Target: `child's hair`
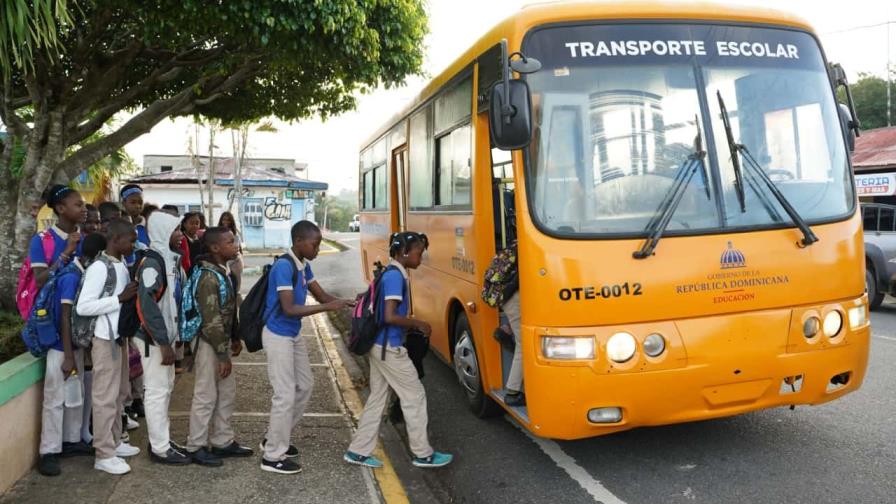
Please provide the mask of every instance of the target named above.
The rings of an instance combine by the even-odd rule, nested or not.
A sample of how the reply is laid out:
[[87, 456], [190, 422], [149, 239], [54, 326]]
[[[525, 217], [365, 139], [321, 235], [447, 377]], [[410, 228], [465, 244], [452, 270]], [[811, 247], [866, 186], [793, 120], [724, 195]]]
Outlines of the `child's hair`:
[[411, 231], [393, 233], [390, 237], [390, 244], [389, 251], [390, 257], [395, 257], [401, 254], [407, 255], [415, 243], [421, 243], [425, 251], [428, 247], [428, 237], [424, 234]]
[[98, 210], [100, 215], [101, 222], [107, 222], [111, 220], [116, 216], [115, 214], [120, 215], [122, 211], [120, 206], [116, 202], [104, 201], [99, 204]]
[[92, 233], [83, 238], [81, 256], [87, 260], [86, 262], [90, 262], [102, 251], [106, 249], [107, 245], [106, 237], [100, 233]]
[[64, 185], [57, 184], [50, 187], [41, 195], [42, 199], [45, 201], [47, 206], [53, 210], [54, 214], [58, 214], [56, 210], [56, 206], [61, 203], [70, 195], [77, 192], [75, 189]]
[[202, 248], [206, 251], [210, 253], [210, 246], [212, 245], [219, 244], [225, 235], [231, 232], [229, 228], [221, 226], [207, 228], [202, 238]]
[[168, 204], [163, 204], [160, 210], [168, 212], [175, 216], [179, 216], [179, 209], [176, 205]]
[[154, 212], [159, 210], [159, 206], [152, 204], [145, 204], [141, 213], [141, 215], [144, 219], [148, 219], [150, 215]]
[[142, 189], [140, 185], [134, 184], [128, 184], [121, 188], [120, 193], [120, 200], [123, 202], [132, 195], [137, 194], [142, 194]]
[[110, 220], [107, 232], [108, 236], [108, 240], [116, 239], [124, 235], [129, 235], [135, 232], [135, 228], [132, 223], [124, 219], [119, 218], [119, 219]]
[[222, 222], [225, 216], [230, 218], [231, 223], [229, 226], [225, 226], [232, 232], [236, 235], [238, 233], [235, 219], [232, 213], [228, 211], [224, 211], [221, 215], [218, 222], [218, 226], [224, 226]]
[[320, 230], [318, 226], [312, 222], [307, 220], [301, 220], [292, 226], [291, 231], [291, 239], [293, 243], [303, 240], [320, 233]]
[[86, 208], [88, 212], [98, 212], [98, 211], [97, 207], [92, 204], [88, 203], [86, 204], [85, 205], [85, 209]]
[[195, 217], [200, 219], [200, 224], [201, 222], [200, 212], [188, 212], [183, 215], [181, 222], [181, 230], [185, 232], [186, 223], [190, 220]]
[[207, 227], [205, 214], [202, 212], [196, 212], [195, 214], [198, 216], [200, 223], [199, 229], [205, 230]]

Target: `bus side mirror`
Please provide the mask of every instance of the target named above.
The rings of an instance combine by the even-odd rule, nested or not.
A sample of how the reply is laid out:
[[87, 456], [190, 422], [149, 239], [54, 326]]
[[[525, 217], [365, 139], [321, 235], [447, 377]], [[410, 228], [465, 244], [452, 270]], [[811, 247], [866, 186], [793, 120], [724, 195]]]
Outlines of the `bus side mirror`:
[[526, 82], [518, 79], [510, 79], [503, 81], [498, 81], [492, 87], [489, 111], [489, 127], [492, 143], [501, 150], [512, 150], [526, 148], [531, 140], [532, 125], [530, 92]]
[[853, 152], [855, 149], [856, 133], [853, 125], [854, 121], [853, 121], [849, 107], [845, 104], [839, 103], [838, 106], [839, 116], [841, 124], [841, 128], [846, 138], [847, 144], [850, 152]]

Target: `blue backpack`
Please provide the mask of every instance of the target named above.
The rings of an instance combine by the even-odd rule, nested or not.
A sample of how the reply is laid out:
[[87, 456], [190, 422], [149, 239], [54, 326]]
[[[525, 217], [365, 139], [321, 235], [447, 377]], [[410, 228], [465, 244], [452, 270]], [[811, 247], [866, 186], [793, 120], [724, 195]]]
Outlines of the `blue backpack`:
[[64, 267], [51, 271], [47, 280], [36, 296], [28, 317], [21, 332], [21, 337], [30, 353], [36, 357], [44, 357], [48, 351], [59, 343], [60, 339], [55, 319], [52, 305], [55, 301], [57, 284], [58, 280], [67, 274], [80, 274], [80, 270], [73, 262]]
[[228, 281], [222, 274], [215, 270], [204, 267], [194, 267], [187, 281], [182, 288], [181, 309], [181, 315], [179, 318], [179, 337], [181, 342], [189, 342], [193, 341], [201, 328], [203, 320], [196, 299], [196, 292], [202, 272], [207, 271], [212, 273], [218, 278], [219, 288], [220, 304], [225, 305], [228, 295]]

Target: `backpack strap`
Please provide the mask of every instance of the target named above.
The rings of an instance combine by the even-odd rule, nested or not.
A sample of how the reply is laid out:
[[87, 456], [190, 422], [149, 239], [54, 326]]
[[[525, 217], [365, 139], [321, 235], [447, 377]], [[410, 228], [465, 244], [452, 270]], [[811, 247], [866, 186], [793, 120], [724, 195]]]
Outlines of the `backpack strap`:
[[54, 254], [55, 250], [55, 239], [49, 228], [40, 233], [42, 246], [48, 268], [52, 267], [51, 259]]
[[[398, 268], [390, 264], [383, 272], [380, 276], [378, 285], [376, 291], [377, 301], [377, 305], [379, 305], [378, 300], [382, 295], [380, 286], [381, 286], [383, 276], [390, 270], [399, 271]], [[386, 349], [389, 343], [387, 334], [383, 333], [383, 342], [381, 348], [381, 360], [385, 361]], [[402, 294], [403, 300], [407, 292], [407, 281], [403, 278]], [[385, 307], [385, 303], [383, 306]]]

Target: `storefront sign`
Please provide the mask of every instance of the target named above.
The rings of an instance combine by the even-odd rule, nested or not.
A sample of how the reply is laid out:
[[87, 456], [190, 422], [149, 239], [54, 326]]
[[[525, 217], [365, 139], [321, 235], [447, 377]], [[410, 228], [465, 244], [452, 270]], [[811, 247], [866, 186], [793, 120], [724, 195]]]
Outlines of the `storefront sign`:
[[860, 174], [855, 176], [856, 186], [859, 196], [889, 196], [896, 195], [896, 173], [884, 173], [880, 174]]

